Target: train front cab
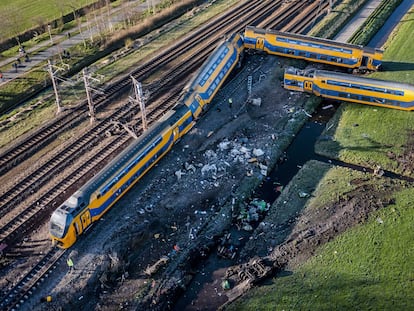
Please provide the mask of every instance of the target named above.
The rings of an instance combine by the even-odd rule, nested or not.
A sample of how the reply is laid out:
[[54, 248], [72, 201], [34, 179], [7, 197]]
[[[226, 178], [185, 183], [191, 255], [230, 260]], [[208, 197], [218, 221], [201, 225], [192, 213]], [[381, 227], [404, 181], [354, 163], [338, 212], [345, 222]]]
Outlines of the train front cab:
[[58, 209], [54, 211], [50, 219], [50, 232], [53, 244], [55, 244], [61, 248], [68, 248], [76, 242], [78, 236], [80, 235], [91, 225], [92, 221], [88, 208], [86, 208], [86, 203], [78, 201], [75, 202], [78, 198], [74, 195], [64, 202]]
[[284, 88], [291, 90], [304, 92], [313, 93], [313, 71], [300, 70], [293, 67], [285, 68], [284, 79]]

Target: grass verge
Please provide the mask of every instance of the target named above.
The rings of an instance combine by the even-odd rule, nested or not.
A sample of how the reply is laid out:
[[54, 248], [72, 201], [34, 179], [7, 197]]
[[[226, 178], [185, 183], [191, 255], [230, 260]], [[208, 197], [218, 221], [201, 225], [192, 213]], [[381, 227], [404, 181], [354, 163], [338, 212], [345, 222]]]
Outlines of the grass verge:
[[338, 5], [324, 18], [314, 27], [310, 33], [311, 36], [313, 36], [331, 39], [336, 35], [349, 20], [357, 13], [360, 8], [368, 2], [368, 0], [344, 0]]
[[385, 20], [387, 20], [397, 7], [397, 6], [401, 4], [402, 0], [383, 0], [379, 6], [375, 10], [365, 21], [358, 30], [358, 31], [353, 34], [349, 41], [355, 44], [365, 45], [368, 44], [374, 34], [382, 27]]

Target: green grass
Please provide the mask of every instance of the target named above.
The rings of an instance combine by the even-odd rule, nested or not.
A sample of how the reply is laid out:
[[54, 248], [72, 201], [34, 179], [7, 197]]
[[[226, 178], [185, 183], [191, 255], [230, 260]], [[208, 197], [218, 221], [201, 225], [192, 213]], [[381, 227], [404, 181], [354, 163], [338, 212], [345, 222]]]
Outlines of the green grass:
[[343, 0], [324, 18], [314, 27], [310, 33], [310, 35], [319, 37], [328, 38], [332, 38], [341, 30], [342, 26], [354, 16], [357, 12], [368, 0]]
[[[373, 167], [379, 165], [386, 169], [411, 176], [414, 172], [406, 172], [402, 167], [398, 166], [397, 162], [389, 157], [390, 151], [398, 156], [406, 152], [407, 141], [413, 135], [414, 127], [414, 113], [359, 104], [344, 104], [339, 111], [323, 136], [333, 138], [329, 140], [321, 140], [316, 146], [316, 152], [332, 158], [338, 158], [347, 162]], [[414, 10], [411, 10], [404, 18], [397, 32], [392, 35], [392, 39], [387, 43], [384, 55], [384, 72], [378, 72], [371, 75], [371, 77], [414, 84], [414, 43], [411, 39], [414, 26]]]
[[96, 2], [96, 0], [33, 0], [29, 1], [25, 0], [14, 0], [12, 1], [0, 1], [0, 23], [1, 33], [0, 40], [4, 40], [17, 34], [37, 26], [46, 24], [51, 21], [72, 12], [73, 8], [78, 9], [86, 5]]
[[[414, 306], [414, 267], [412, 263], [414, 252], [412, 245], [414, 234], [412, 227], [414, 220], [414, 208], [412, 204], [414, 189], [406, 185], [400, 190], [389, 191], [389, 195], [395, 198], [395, 204], [373, 213], [366, 224], [356, 226], [320, 248], [314, 256], [303, 265], [293, 268], [291, 273], [284, 273], [273, 279], [270, 285], [265, 285], [255, 289], [235, 304], [229, 310], [412, 310]], [[383, 179], [374, 179], [363, 173], [337, 167], [328, 171], [322, 179], [314, 193], [314, 197], [306, 203], [306, 209], [318, 209], [337, 198], [353, 188], [350, 181], [356, 178], [365, 179], [364, 183], [374, 185], [379, 191], [382, 187]]]

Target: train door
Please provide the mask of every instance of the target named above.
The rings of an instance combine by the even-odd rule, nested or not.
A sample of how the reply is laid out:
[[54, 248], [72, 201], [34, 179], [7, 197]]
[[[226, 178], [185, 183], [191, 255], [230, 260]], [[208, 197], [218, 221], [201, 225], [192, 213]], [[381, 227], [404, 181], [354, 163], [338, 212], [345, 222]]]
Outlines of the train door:
[[361, 66], [363, 67], [367, 67], [369, 59], [367, 56], [363, 56], [362, 59], [362, 61]]
[[313, 83], [310, 81], [304, 81], [304, 87], [305, 91], [310, 91], [310, 92], [312, 91], [312, 87]]
[[256, 49], [263, 50], [264, 50], [264, 38], [258, 38], [256, 41]]
[[91, 223], [91, 219], [89, 211], [87, 211], [83, 213], [80, 217], [83, 230], [85, 230]]
[[179, 134], [179, 130], [178, 126], [176, 127], [174, 127], [173, 130], [174, 141], [176, 141], [179, 137], [180, 139]]
[[76, 220], [75, 218], [73, 225], [75, 230], [76, 236], [79, 236], [82, 232], [83, 231], [82, 228], [78, 222], [77, 218]]

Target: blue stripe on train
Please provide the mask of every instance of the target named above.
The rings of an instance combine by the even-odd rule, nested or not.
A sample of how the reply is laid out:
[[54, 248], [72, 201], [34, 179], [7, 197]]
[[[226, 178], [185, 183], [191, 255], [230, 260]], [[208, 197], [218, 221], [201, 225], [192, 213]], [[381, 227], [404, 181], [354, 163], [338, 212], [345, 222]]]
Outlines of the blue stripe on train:
[[[335, 56], [328, 55], [319, 53], [312, 53], [305, 50], [300, 50], [292, 48], [287, 48], [283, 47], [275, 46], [265, 41], [265, 47], [272, 52], [277, 53], [283, 54], [287, 56], [292, 55], [309, 59], [325, 61], [344, 64], [349, 65], [356, 65], [358, 62], [358, 60], [354, 58], [339, 58]], [[315, 55], [315, 58], [310, 56]]]
[[100, 207], [91, 209], [90, 210], [91, 217], [95, 217], [101, 214], [123, 193], [137, 178], [141, 176], [144, 171], [162, 154], [167, 150], [169, 146], [171, 146], [174, 141], [173, 138], [173, 134], [171, 133], [170, 137], [164, 146], [151, 158], [149, 160], [141, 169], [132, 176], [115, 192], [103, 203]]
[[401, 102], [384, 98], [378, 97], [368, 96], [357, 94], [342, 92], [334, 91], [321, 88], [314, 84], [313, 85], [313, 90], [317, 91], [323, 96], [329, 96], [336, 97], [337, 99], [346, 101], [351, 99], [355, 100], [359, 100], [367, 103], [368, 104], [386, 105], [391, 106], [407, 108], [414, 107], [414, 102]]

